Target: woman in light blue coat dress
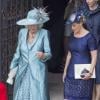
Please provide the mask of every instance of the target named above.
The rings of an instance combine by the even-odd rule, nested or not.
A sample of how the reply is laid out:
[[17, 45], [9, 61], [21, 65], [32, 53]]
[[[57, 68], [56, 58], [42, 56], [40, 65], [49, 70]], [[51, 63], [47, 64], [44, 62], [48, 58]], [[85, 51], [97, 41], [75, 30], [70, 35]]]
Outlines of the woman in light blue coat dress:
[[14, 100], [49, 100], [48, 88], [47, 85], [48, 85], [47, 80], [47, 67], [45, 63], [47, 60], [51, 58], [51, 52], [49, 42], [48, 31], [44, 29], [41, 28], [42, 24], [49, 20], [49, 18], [47, 14], [44, 10], [39, 8], [39, 9], [34, 8], [34, 9], [28, 12], [27, 18], [21, 20], [16, 23], [19, 25], [24, 25], [27, 27], [22, 29], [19, 32], [18, 41], [18, 45], [12, 61], [11, 63], [9, 77], [7, 81], [9, 83], [10, 83], [12, 78], [16, 75], [14, 88], [13, 99]]

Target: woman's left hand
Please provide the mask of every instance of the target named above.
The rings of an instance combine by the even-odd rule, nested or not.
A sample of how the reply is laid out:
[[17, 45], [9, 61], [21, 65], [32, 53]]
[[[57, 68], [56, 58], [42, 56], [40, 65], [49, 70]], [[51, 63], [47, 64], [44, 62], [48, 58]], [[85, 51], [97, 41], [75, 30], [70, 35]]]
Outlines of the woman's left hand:
[[43, 59], [44, 57], [44, 53], [42, 52], [37, 52], [36, 55], [39, 59]]
[[81, 79], [85, 80], [89, 80], [91, 77], [91, 73], [86, 73], [84, 78]]

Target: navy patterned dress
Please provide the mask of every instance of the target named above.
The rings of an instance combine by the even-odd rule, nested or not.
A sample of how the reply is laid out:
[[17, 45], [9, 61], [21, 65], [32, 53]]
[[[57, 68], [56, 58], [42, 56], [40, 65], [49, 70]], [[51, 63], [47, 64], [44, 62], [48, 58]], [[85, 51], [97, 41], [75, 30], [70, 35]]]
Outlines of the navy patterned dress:
[[91, 33], [89, 33], [83, 37], [78, 38], [73, 36], [70, 38], [69, 45], [69, 50], [71, 53], [71, 59], [67, 70], [67, 74], [65, 79], [64, 88], [64, 99], [71, 100], [91, 100], [93, 88], [94, 79], [85, 80], [77, 79], [74, 78], [74, 64], [87, 64], [91, 63], [91, 58], [90, 51], [98, 49], [97, 48], [96, 41], [94, 37]]

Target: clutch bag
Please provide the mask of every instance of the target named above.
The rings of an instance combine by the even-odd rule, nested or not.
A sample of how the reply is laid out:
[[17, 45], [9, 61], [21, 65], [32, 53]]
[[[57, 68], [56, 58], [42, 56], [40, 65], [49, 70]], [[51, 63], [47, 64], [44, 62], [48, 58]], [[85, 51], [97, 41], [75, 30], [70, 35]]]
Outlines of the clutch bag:
[[[91, 65], [92, 64], [75, 64], [74, 67], [74, 73], [75, 79], [81, 79], [85, 76], [83, 75], [87, 73], [90, 71]], [[92, 74], [91, 78], [96, 78], [95, 71], [95, 70], [94, 68], [93, 75]]]

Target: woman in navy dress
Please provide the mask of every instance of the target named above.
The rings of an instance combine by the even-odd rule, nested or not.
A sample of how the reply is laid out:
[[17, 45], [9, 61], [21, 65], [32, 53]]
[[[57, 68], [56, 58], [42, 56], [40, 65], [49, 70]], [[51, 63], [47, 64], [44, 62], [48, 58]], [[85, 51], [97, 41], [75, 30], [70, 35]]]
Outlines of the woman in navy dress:
[[[94, 79], [92, 79], [90, 78], [93, 72], [94, 68], [96, 64], [97, 52], [97, 44], [95, 39], [93, 35], [87, 30], [86, 29], [84, 25], [85, 24], [84, 15], [83, 17], [80, 13], [80, 15], [78, 15], [74, 18], [71, 19], [73, 19], [72, 28], [74, 34], [71, 37], [69, 43], [69, 49], [64, 70], [63, 78], [64, 86], [64, 100], [91, 100], [92, 96], [93, 88]], [[89, 72], [85, 74], [85, 77], [81, 79], [75, 79], [74, 72], [75, 74], [74, 69], [74, 64], [90, 64], [91, 62], [91, 68]]]

